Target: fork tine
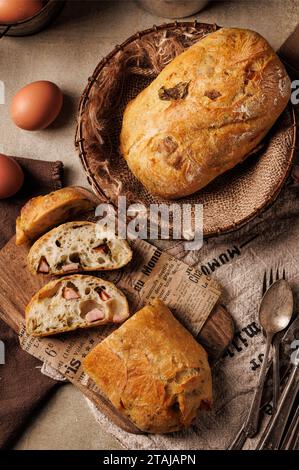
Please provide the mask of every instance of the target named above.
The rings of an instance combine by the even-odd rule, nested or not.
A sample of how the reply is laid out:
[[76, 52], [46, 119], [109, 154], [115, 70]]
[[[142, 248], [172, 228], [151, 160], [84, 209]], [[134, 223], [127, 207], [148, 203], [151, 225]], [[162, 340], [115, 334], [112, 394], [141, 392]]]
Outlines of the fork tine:
[[276, 273], [276, 280], [279, 280], [279, 268], [277, 268]]
[[273, 283], [273, 271], [271, 267], [270, 274], [269, 285], [270, 287]]
[[265, 271], [263, 279], [262, 295], [264, 295], [267, 289], [267, 271]]

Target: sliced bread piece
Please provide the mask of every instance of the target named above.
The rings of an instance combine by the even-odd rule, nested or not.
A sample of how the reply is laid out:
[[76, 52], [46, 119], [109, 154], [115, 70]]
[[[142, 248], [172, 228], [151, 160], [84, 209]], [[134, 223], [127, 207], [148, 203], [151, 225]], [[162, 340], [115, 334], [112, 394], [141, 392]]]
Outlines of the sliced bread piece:
[[114, 238], [106, 232], [100, 228], [98, 224], [85, 221], [77, 221], [63, 224], [44, 235], [33, 244], [28, 255], [28, 267], [32, 273], [57, 274], [63, 274], [81, 271], [110, 270], [119, 268], [127, 264], [132, 259], [132, 251], [127, 242], [124, 240]]
[[72, 218], [77, 214], [90, 210], [98, 204], [97, 198], [89, 191], [80, 187], [67, 187], [42, 196], [35, 197], [29, 200], [21, 210], [21, 212], [16, 222], [16, 245], [21, 245], [32, 241], [36, 239], [48, 230], [55, 226]]
[[129, 317], [129, 309], [127, 300], [123, 293], [117, 289], [114, 284], [93, 276], [85, 275], [72, 275], [55, 280], [50, 282], [40, 289], [32, 298], [25, 311], [27, 334], [35, 336], [45, 336], [74, 330], [80, 328], [85, 328], [103, 325], [109, 323], [121, 323]]

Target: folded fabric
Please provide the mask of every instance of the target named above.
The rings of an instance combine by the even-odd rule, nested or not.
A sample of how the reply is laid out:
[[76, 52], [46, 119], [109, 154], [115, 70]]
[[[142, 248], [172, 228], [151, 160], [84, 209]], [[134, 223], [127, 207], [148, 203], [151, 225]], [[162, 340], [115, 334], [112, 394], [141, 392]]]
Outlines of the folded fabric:
[[[30, 418], [36, 413], [40, 406], [55, 389], [59, 383], [40, 373], [41, 364], [38, 360], [21, 350], [18, 337], [4, 322], [0, 320], [0, 339], [5, 345], [5, 364], [0, 365], [0, 449], [11, 447]], [[59, 162], [48, 162], [22, 158], [16, 158], [25, 173], [25, 182], [18, 194], [11, 198], [0, 201], [0, 248], [2, 248], [15, 233], [15, 221], [20, 209], [29, 198], [61, 188], [62, 182], [63, 164]]]

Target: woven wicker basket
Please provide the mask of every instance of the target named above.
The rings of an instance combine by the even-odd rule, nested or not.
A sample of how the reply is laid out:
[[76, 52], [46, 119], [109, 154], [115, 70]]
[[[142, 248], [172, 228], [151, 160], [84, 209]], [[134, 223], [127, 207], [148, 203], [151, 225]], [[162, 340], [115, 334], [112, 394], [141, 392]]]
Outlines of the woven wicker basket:
[[34, 34], [40, 31], [50, 24], [60, 12], [65, 4], [65, 0], [49, 0], [39, 12], [35, 15], [31, 17], [13, 24], [0, 24], [0, 38], [5, 35], [10, 36], [24, 36]]
[[[149, 84], [172, 59], [186, 48], [218, 28], [216, 25], [198, 23], [195, 21], [166, 24], [137, 33], [115, 49], [99, 63], [90, 79], [80, 100], [76, 137], [76, 146], [87, 177], [95, 192], [105, 200], [116, 205], [120, 194], [126, 196], [128, 203], [139, 202], [148, 207], [150, 203], [171, 203], [152, 196], [132, 174], [119, 152], [119, 137], [123, 111], [127, 103]], [[179, 204], [188, 203], [194, 204], [201, 203], [204, 207], [204, 236], [210, 236], [234, 230], [253, 218], [274, 201], [289, 173], [294, 156], [296, 129], [293, 107], [289, 106], [281, 116], [264, 140], [256, 153], [232, 170], [219, 177], [202, 190], [188, 197], [175, 201]]]

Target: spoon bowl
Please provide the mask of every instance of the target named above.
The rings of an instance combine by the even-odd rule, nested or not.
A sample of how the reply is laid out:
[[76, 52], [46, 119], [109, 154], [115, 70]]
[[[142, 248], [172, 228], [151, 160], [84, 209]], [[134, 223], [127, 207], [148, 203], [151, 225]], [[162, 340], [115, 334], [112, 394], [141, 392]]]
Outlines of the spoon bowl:
[[[247, 437], [253, 438], [256, 435], [258, 430], [260, 409], [262, 397], [267, 371], [269, 355], [273, 339], [275, 335], [285, 329], [290, 322], [293, 314], [293, 296], [292, 291], [288, 283], [285, 279], [280, 279], [273, 283], [268, 289], [264, 295], [261, 302], [259, 312], [259, 320], [266, 336], [266, 345], [263, 359], [258, 381], [251, 404], [248, 416], [241, 430], [235, 440], [229, 449], [241, 449]], [[275, 353], [273, 359], [274, 385], [279, 387], [279, 367], [277, 359], [275, 364]], [[275, 389], [273, 396], [275, 400]]]
[[260, 323], [266, 334], [272, 336], [286, 328], [290, 322], [293, 312], [293, 293], [287, 281], [283, 279], [275, 281], [264, 295], [260, 305], [259, 316]]

